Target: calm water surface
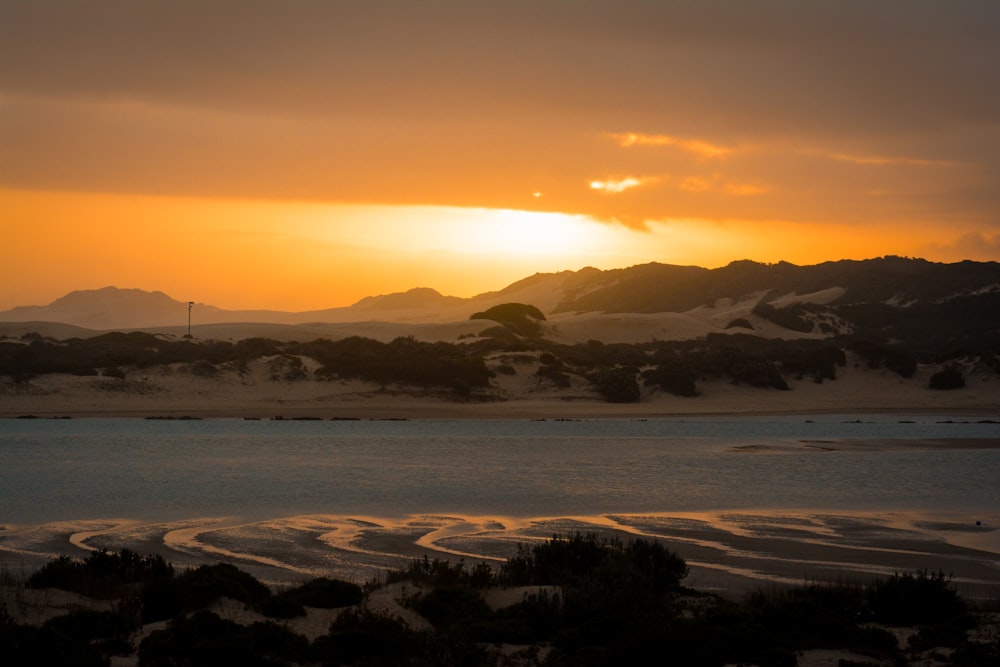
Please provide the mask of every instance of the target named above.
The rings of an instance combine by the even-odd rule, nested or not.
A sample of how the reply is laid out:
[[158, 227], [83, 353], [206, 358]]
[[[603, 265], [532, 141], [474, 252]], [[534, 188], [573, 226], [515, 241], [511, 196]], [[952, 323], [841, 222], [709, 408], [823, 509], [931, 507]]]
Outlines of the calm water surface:
[[295, 421], [88, 419], [58, 420], [0, 420], [0, 523], [19, 525], [114, 517], [164, 521], [207, 516], [236, 516], [251, 519], [320, 513], [389, 516], [436, 513], [524, 516], [701, 511], [725, 509], [937, 510], [974, 513], [1000, 509], [1000, 449], [955, 445], [931, 448], [914, 446], [925, 439], [1000, 438], [1000, 425], [946, 417], [855, 416], [827, 416], [766, 418], [545, 421], [511, 420]]

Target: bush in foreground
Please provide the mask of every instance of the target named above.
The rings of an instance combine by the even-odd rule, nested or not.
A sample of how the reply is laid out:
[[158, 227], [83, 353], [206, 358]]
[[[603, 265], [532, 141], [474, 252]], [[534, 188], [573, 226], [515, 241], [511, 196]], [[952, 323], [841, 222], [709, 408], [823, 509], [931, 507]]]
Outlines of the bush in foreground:
[[[402, 601], [429, 621], [434, 629], [415, 631], [398, 618], [364, 608], [360, 586], [322, 578], [273, 596], [253, 577], [230, 565], [204, 566], [170, 578], [155, 578], [143, 584], [140, 597], [125, 597], [116, 612], [78, 612], [53, 619], [40, 627], [20, 626], [0, 609], [0, 652], [6, 664], [108, 665], [111, 656], [132, 653], [138, 613], [126, 600], [159, 601], [160, 606], [143, 608], [144, 617], [168, 616], [171, 621], [139, 643], [139, 665], [156, 667], [179, 665], [443, 665], [587, 665], [642, 664], [652, 655], [667, 656], [676, 664], [790, 666], [796, 664], [796, 652], [814, 649], [849, 649], [873, 664], [901, 664], [940, 654], [939, 647], [952, 647], [951, 665], [996, 665], [1000, 641], [969, 642], [968, 631], [976, 621], [943, 573], [898, 574], [867, 585], [813, 585], [754, 594], [741, 601], [726, 600], [679, 587], [687, 572], [687, 563], [656, 540], [622, 540], [581, 533], [523, 546], [495, 572], [488, 564], [419, 559], [385, 579], [415, 583]], [[326, 633], [312, 642], [271, 621], [240, 626], [203, 608], [221, 595], [263, 611], [270, 605], [332, 608], [347, 604]], [[520, 603], [495, 611], [484, 602], [483, 589], [495, 585], [541, 587], [527, 592]], [[79, 571], [62, 558], [33, 575], [35, 582]], [[893, 634], [873, 623], [916, 628], [909, 645], [899, 646]], [[520, 662], [514, 663], [499, 650], [498, 644], [520, 644]], [[106, 565], [136, 559], [104, 555], [95, 560]]]

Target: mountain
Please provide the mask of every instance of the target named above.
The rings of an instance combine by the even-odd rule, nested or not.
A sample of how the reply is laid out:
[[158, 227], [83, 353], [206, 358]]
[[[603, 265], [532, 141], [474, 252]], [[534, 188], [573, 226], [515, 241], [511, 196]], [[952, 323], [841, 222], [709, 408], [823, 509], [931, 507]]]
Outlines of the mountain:
[[[447, 296], [427, 287], [392, 294], [367, 297], [348, 307], [299, 312], [260, 310], [226, 310], [197, 302], [192, 309], [192, 321], [197, 325], [253, 322], [286, 325], [367, 322], [412, 323], [461, 322], [477, 311], [512, 302], [531, 304], [550, 316], [561, 316], [568, 325], [575, 313], [638, 314], [673, 313], [684, 314], [712, 312], [719, 329], [752, 313], [758, 325], [765, 321], [791, 331], [812, 332], [874, 328], [885, 333], [895, 322], [941, 327], [934, 319], [946, 317], [960, 325], [992, 332], [1000, 309], [1000, 264], [993, 262], [936, 263], [918, 259], [887, 257], [861, 261], [846, 260], [805, 266], [738, 261], [716, 269], [653, 263], [606, 271], [589, 267], [576, 271], [535, 274], [497, 291], [466, 298]], [[19, 307], [0, 313], [0, 322], [55, 322], [98, 330], [187, 326], [189, 305], [160, 292], [107, 287], [73, 292], [47, 305]], [[720, 309], [720, 304], [743, 304], [739, 309]]]
[[651, 264], [602, 272], [587, 282], [585, 289], [569, 293], [551, 312], [591, 311], [648, 313], [663, 312], [685, 312], [701, 306], [710, 306], [720, 299], [739, 299], [755, 293], [767, 293], [766, 301], [784, 295], [808, 295], [839, 287], [840, 295], [832, 302], [836, 304], [932, 302], [971, 294], [1000, 291], [1000, 264], [967, 261], [953, 264], [934, 263], [919, 259], [888, 257], [861, 261], [844, 260], [809, 266], [799, 266], [788, 263], [764, 264], [748, 261], [737, 261], [719, 269]]

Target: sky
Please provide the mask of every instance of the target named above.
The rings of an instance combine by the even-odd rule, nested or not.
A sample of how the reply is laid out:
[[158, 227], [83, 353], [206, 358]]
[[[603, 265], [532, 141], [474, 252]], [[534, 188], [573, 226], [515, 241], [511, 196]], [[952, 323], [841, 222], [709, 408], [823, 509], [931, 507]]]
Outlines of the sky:
[[901, 254], [939, 261], [1000, 260], [1000, 2], [970, 1], [502, 0], [487, 2], [443, 0], [0, 0], [0, 309], [48, 303], [72, 290], [113, 286], [165, 291], [175, 298], [231, 308], [319, 309], [422, 286], [460, 297], [496, 290], [537, 272], [622, 267], [649, 262], [717, 267], [739, 259], [803, 264]]

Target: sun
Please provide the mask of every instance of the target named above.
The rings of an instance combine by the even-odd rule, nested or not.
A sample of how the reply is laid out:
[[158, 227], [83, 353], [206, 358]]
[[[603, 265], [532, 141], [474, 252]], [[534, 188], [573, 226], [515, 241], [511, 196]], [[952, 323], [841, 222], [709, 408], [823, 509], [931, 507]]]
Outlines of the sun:
[[602, 246], [602, 239], [606, 231], [603, 226], [582, 216], [508, 209], [473, 209], [466, 212], [467, 218], [446, 232], [451, 250], [464, 253], [500, 253], [510, 256], [537, 257], [575, 257], [599, 254]]

